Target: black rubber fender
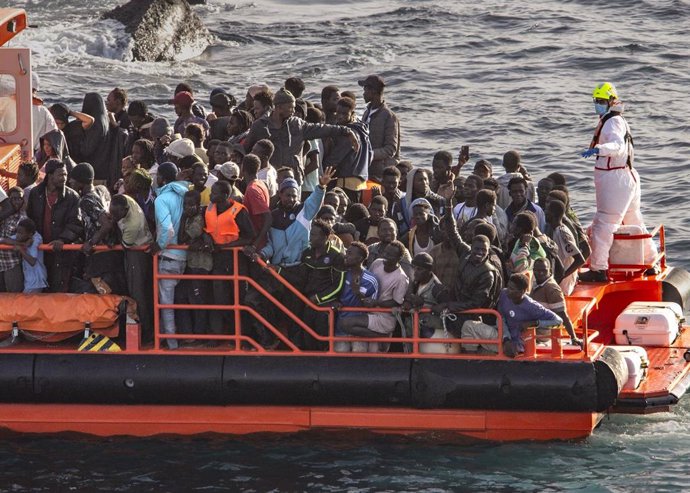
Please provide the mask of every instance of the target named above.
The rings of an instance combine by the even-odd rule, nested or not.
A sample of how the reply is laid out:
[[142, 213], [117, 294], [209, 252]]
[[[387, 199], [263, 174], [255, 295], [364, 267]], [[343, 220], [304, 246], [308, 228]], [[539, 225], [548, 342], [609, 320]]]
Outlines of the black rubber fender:
[[2, 402], [31, 402], [117, 404], [282, 405], [402, 407], [461, 409], [545, 410], [552, 411], [603, 411], [613, 403], [627, 378], [627, 366], [618, 352], [607, 349], [601, 359], [593, 364], [587, 361], [566, 362], [523, 360], [461, 360], [339, 357], [259, 356], [207, 356], [68, 354], [4, 355], [0, 360], [0, 389]]
[[688, 301], [690, 298], [690, 273], [684, 269], [677, 267], [669, 268], [669, 272], [662, 282], [662, 300], [678, 303], [684, 311], [688, 308]]
[[23, 402], [31, 400], [33, 393], [33, 378], [34, 358], [34, 354], [3, 354], [0, 358], [0, 402]]
[[54, 355], [38, 354], [36, 358], [34, 381], [34, 400], [39, 402], [119, 404], [220, 404], [223, 356], [179, 356], [171, 355], [161, 356], [102, 354]]
[[606, 410], [615, 404], [617, 398], [628, 379], [629, 375], [627, 365], [624, 358], [621, 353], [612, 348], [606, 347], [602, 352], [598, 360], [593, 363], [596, 371], [597, 393], [597, 406], [595, 410], [601, 412]]
[[398, 358], [308, 357], [258, 357], [225, 358], [223, 374], [223, 402], [229, 404], [305, 405], [370, 406], [411, 406], [410, 385], [410, 360]]

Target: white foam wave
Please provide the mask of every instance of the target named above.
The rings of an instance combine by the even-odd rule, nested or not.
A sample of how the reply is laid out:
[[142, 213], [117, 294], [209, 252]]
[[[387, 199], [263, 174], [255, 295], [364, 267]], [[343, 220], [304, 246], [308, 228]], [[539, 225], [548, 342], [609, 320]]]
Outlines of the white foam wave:
[[74, 59], [96, 57], [124, 61], [131, 58], [131, 37], [126, 33], [122, 24], [111, 19], [97, 21], [88, 25], [81, 25], [76, 28], [73, 22], [66, 22], [41, 25], [26, 32], [23, 40], [32, 50], [34, 61], [40, 64], [52, 65], [57, 61], [68, 59], [74, 61]]
[[[89, 23], [78, 18], [70, 17], [47, 23], [40, 23], [35, 27], [28, 29], [14, 42], [14, 46], [28, 46], [32, 51], [32, 61], [33, 69], [38, 71], [41, 77], [43, 94], [80, 99], [86, 89], [94, 84], [104, 83], [109, 86], [120, 78], [131, 80], [132, 76], [140, 76], [163, 78], [183, 78], [192, 77], [203, 70], [196, 62], [188, 60], [183, 62], [132, 62], [132, 41], [121, 23], [112, 19], [99, 20]], [[82, 74], [83, 87], [74, 87], [65, 83], [65, 79], [77, 74]]]
[[[32, 50], [34, 62], [43, 65], [52, 66], [56, 63], [79, 64], [96, 62], [99, 58], [109, 62], [133, 62], [133, 56], [132, 51], [134, 43], [132, 37], [125, 30], [125, 26], [114, 19], [101, 19], [90, 23], [72, 19], [68, 22], [60, 22], [48, 24], [42, 24], [37, 27], [30, 29], [23, 35], [22, 44], [27, 44]], [[183, 51], [178, 54], [176, 61], [185, 61], [198, 57], [204, 50], [205, 46], [191, 43]]]
[[132, 58], [132, 49], [133, 41], [130, 35], [125, 32], [125, 27], [119, 22], [113, 19], [107, 19], [97, 22], [95, 27], [99, 30], [91, 38], [88, 48], [89, 55], [100, 56], [115, 60], [130, 61]]

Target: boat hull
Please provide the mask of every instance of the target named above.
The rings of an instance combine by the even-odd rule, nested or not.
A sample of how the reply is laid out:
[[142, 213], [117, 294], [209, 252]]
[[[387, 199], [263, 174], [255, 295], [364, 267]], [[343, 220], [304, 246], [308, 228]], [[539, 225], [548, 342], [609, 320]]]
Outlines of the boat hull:
[[407, 408], [276, 406], [210, 406], [142, 405], [38, 404], [0, 404], [0, 427], [14, 432], [31, 433], [49, 433], [76, 432], [99, 436], [152, 436], [164, 434], [189, 435], [208, 433], [239, 435], [267, 432], [276, 433], [292, 433], [311, 430], [337, 431], [347, 433], [356, 430], [365, 430], [377, 433], [427, 436], [435, 440], [465, 437], [495, 441], [577, 439], [589, 436], [602, 418], [602, 413], [477, 410], [424, 410]]
[[47, 433], [77, 432], [103, 436], [212, 433], [236, 434], [360, 429], [380, 433], [463, 436], [493, 440], [541, 440], [581, 438], [589, 435], [601, 418], [601, 412], [613, 405], [619, 389], [614, 360], [561, 362], [491, 359], [461, 360], [365, 357], [281, 356], [203, 356], [100, 354], [22, 354], [4, 354], [0, 362], [0, 427], [17, 432]]

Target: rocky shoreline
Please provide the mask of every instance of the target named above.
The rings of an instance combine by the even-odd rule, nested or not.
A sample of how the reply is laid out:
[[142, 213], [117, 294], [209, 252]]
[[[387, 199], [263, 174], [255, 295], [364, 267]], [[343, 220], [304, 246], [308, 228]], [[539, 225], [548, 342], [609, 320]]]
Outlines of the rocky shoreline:
[[187, 0], [130, 0], [130, 1], [104, 14], [103, 18], [117, 20], [125, 26], [125, 31], [132, 36], [132, 61], [168, 61], [189, 59], [200, 55], [213, 42], [213, 37], [196, 13], [192, 9]]

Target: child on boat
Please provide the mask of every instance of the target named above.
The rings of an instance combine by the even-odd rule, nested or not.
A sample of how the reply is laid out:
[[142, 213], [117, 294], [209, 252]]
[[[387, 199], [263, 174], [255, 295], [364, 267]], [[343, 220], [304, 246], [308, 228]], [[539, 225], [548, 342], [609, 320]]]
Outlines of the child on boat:
[[[180, 243], [189, 245], [185, 274], [200, 275], [209, 275], [213, 269], [212, 238], [204, 233], [204, 211], [201, 207], [199, 190], [192, 190], [185, 193], [183, 200], [183, 211], [180, 226], [179, 239]], [[181, 282], [178, 288], [179, 292], [179, 302], [184, 303], [205, 305], [210, 303], [212, 297], [211, 290], [211, 282], [206, 280], [189, 279]], [[206, 334], [208, 326], [208, 310], [178, 310], [177, 317], [179, 324], [195, 334]]]
[[560, 316], [535, 301], [526, 294], [529, 287], [529, 279], [525, 274], [517, 273], [511, 275], [506, 287], [501, 292], [497, 306], [497, 310], [503, 318], [504, 323], [503, 344], [504, 353], [509, 357], [513, 357], [524, 352], [524, 341], [522, 337], [522, 330], [532, 327], [542, 329], [560, 326], [563, 322]]
[[36, 230], [36, 226], [33, 220], [24, 217], [17, 225], [16, 233], [9, 238], [4, 238], [0, 239], [0, 243], [14, 246], [15, 250], [22, 256], [22, 267], [24, 278], [24, 293], [38, 293], [42, 292], [44, 288], [48, 286], [47, 279], [47, 271], [43, 259], [43, 252], [38, 249], [42, 242], [42, 237]]

